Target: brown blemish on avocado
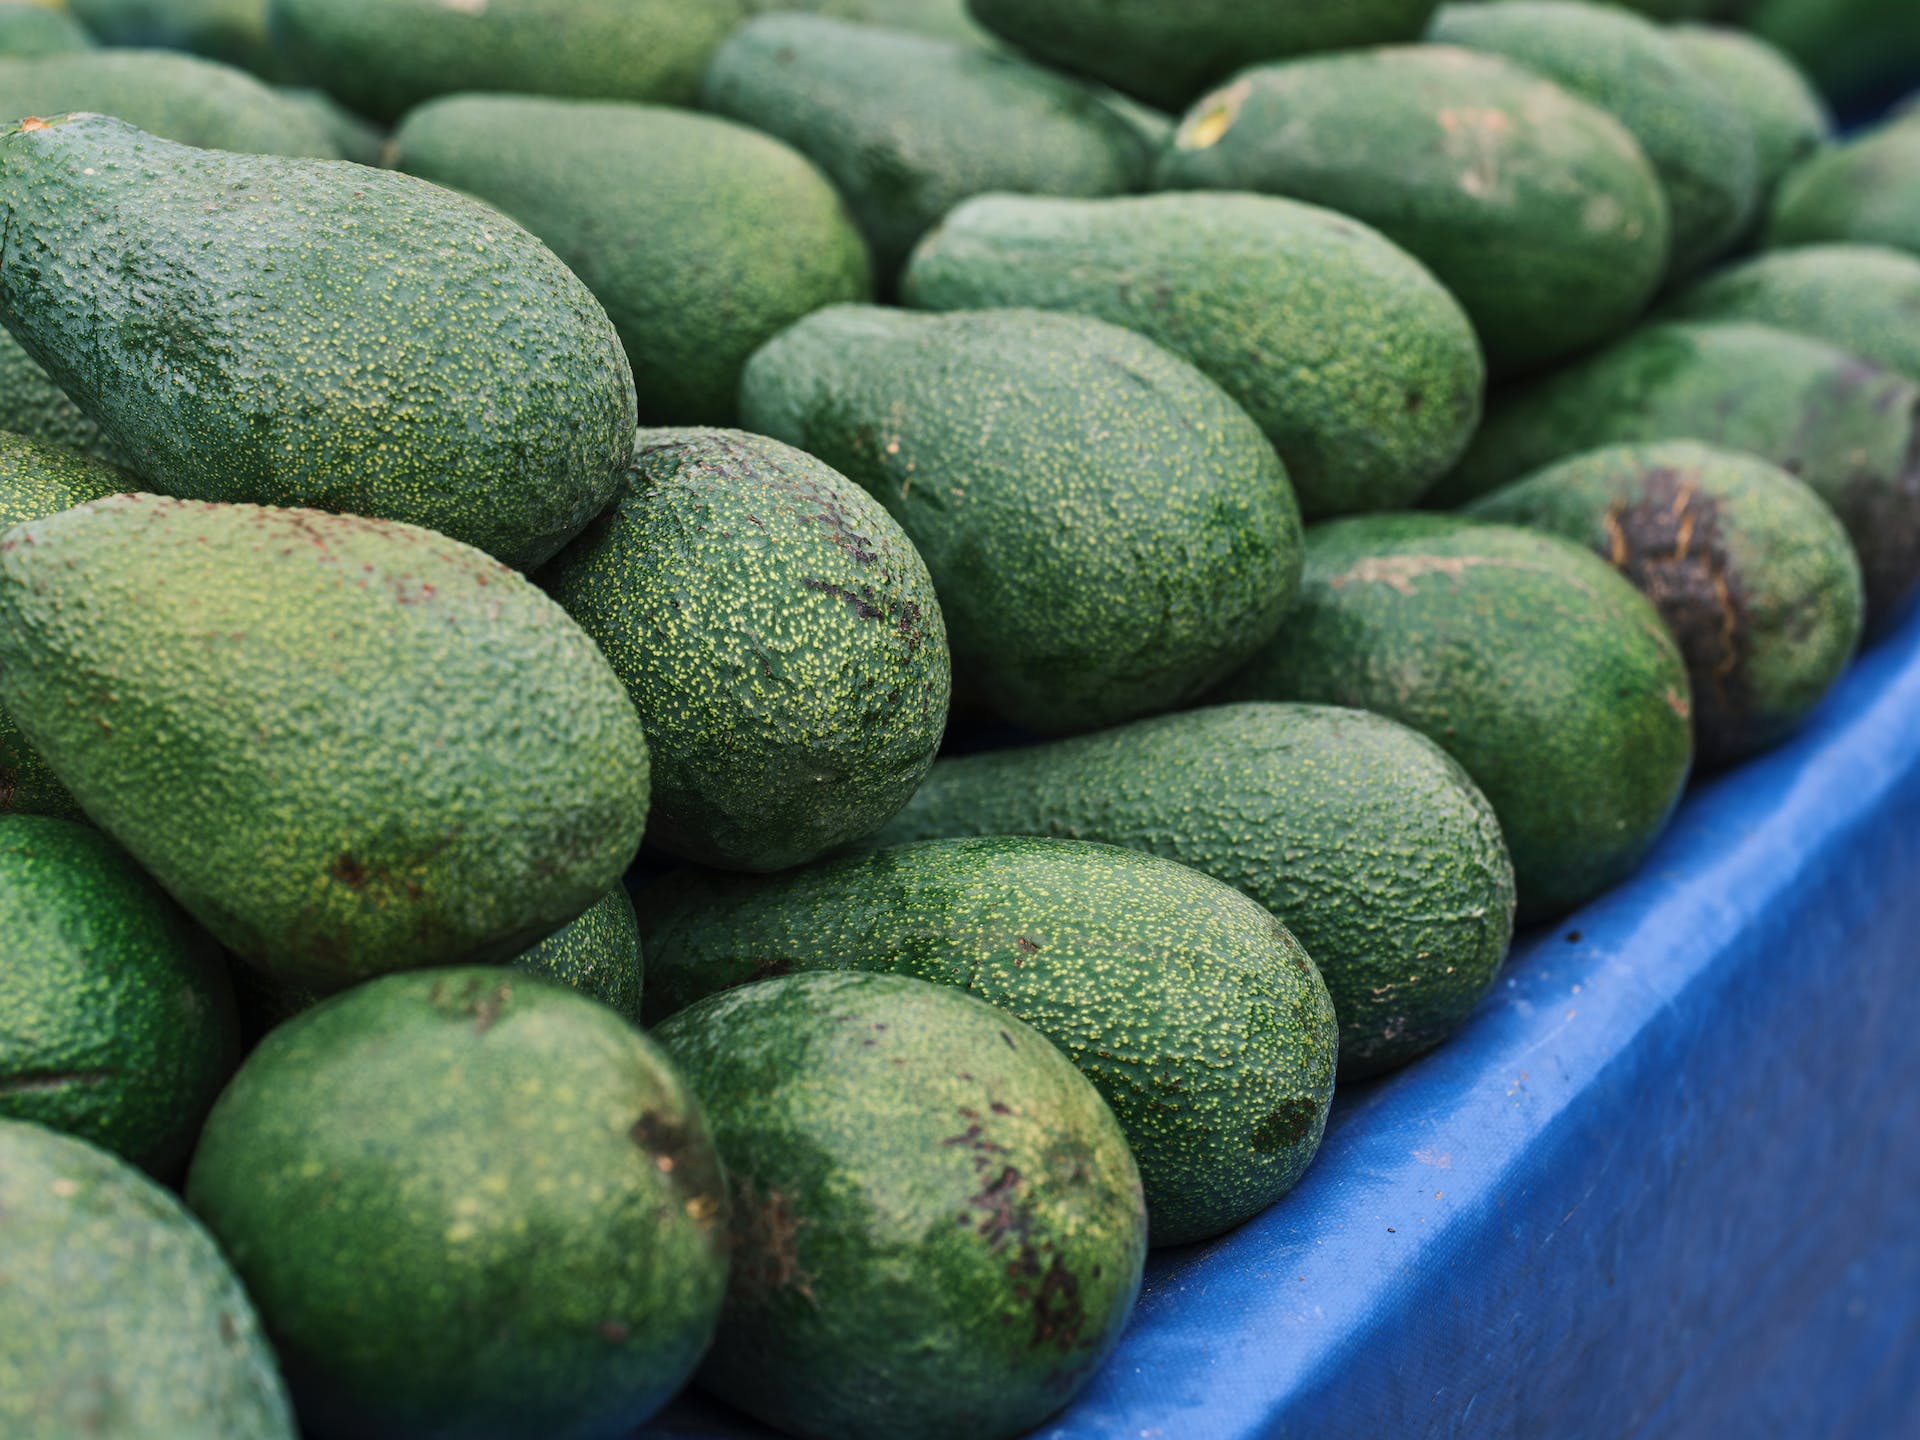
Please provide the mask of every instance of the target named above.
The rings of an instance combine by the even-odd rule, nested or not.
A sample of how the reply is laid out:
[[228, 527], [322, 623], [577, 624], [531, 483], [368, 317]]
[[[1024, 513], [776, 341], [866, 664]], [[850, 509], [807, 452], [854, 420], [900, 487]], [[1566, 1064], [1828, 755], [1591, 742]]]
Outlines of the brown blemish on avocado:
[[733, 1237], [731, 1287], [734, 1294], [752, 1303], [764, 1303], [781, 1292], [790, 1291], [817, 1305], [811, 1276], [802, 1268], [798, 1251], [800, 1232], [808, 1222], [790, 1209], [787, 1197], [770, 1186], [762, 1196], [750, 1180], [736, 1179], [732, 1229]]
[[1251, 1140], [1253, 1149], [1258, 1153], [1269, 1154], [1294, 1146], [1307, 1139], [1319, 1110], [1312, 1100], [1297, 1098], [1284, 1102], [1255, 1127]]
[[1850, 535], [1871, 538], [1871, 543], [1857, 543], [1866, 593], [1869, 634], [1879, 629], [1896, 616], [1913, 593], [1920, 576], [1920, 563], [1914, 559], [1920, 552], [1920, 412], [1916, 415], [1905, 463], [1897, 478], [1868, 472], [1852, 477], [1841, 494], [1836, 508]]
[[0, 1094], [18, 1094], [55, 1090], [69, 1087], [103, 1084], [114, 1078], [116, 1072], [109, 1069], [96, 1070], [30, 1071], [8, 1076], [0, 1076]]
[[349, 888], [356, 891], [363, 889], [367, 883], [368, 878], [366, 870], [359, 860], [350, 853], [342, 853], [328, 872]]
[[884, 610], [863, 597], [846, 588], [821, 579], [808, 578], [801, 581], [805, 588], [831, 596], [848, 604], [861, 619], [884, 619]]

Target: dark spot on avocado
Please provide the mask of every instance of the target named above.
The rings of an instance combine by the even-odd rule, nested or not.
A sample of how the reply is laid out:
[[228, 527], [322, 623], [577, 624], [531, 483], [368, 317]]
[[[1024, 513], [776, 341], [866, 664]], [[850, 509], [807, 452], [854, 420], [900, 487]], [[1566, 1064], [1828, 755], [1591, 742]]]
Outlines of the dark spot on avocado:
[[1016, 943], [1023, 953], [1028, 954], [1038, 953], [1040, 947], [1025, 936], [1020, 936], [1016, 938]]
[[1252, 1136], [1252, 1146], [1259, 1153], [1272, 1153], [1300, 1143], [1310, 1134], [1319, 1110], [1311, 1100], [1297, 1098], [1283, 1103], [1256, 1127]]
[[794, 962], [789, 959], [776, 957], [769, 957], [756, 962], [753, 979], [757, 980], [772, 978], [792, 973], [795, 967]]
[[226, 1343], [233, 1344], [238, 1338], [238, 1328], [233, 1318], [229, 1313], [222, 1311], [218, 1318], [218, 1328], [221, 1339]]
[[8, 1076], [0, 1076], [0, 1094], [16, 1094], [106, 1083], [114, 1078], [115, 1072], [108, 1069], [93, 1070], [47, 1071], [30, 1071]]
[[1032, 1342], [1036, 1348], [1051, 1346], [1066, 1354], [1080, 1345], [1085, 1316], [1077, 1278], [1056, 1255], [1047, 1267], [1033, 1301], [1034, 1323]]
[[1416, 390], [1408, 393], [1405, 404], [1407, 412], [1411, 414], [1417, 413], [1424, 407], [1425, 397], [1423, 392]]
[[751, 1181], [736, 1178], [732, 1228], [733, 1233], [731, 1287], [740, 1297], [758, 1304], [788, 1290], [815, 1304], [811, 1276], [801, 1267], [798, 1249], [800, 1233], [808, 1221], [790, 1211], [787, 1197], [770, 1186], [762, 1197]]
[[845, 601], [861, 619], [878, 619], [884, 617], [884, 611], [850, 590], [824, 580], [808, 578], [802, 582], [806, 588]]
[[12, 810], [18, 783], [17, 771], [11, 767], [0, 767], [0, 812], [8, 812]]
[[616, 1320], [602, 1321], [598, 1328], [600, 1334], [611, 1343], [623, 1343], [628, 1339], [629, 1331], [627, 1326]]
[[351, 853], [343, 853], [335, 862], [330, 872], [334, 877], [350, 888], [357, 891], [365, 887], [368, 877], [365, 867]]

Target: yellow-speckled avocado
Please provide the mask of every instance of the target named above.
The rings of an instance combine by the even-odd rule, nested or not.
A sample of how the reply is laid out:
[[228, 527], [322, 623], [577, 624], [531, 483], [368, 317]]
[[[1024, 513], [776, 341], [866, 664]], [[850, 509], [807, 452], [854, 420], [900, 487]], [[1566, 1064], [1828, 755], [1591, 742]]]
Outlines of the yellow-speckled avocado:
[[590, 639], [529, 581], [477, 551], [415, 527], [320, 512], [202, 504], [138, 495], [111, 498], [11, 529], [0, 542], [0, 697], [84, 808], [228, 948], [275, 976], [329, 990], [389, 969], [513, 956], [606, 893], [635, 853], [646, 820], [648, 763], [640, 725], [623, 688]]
[[698, 1103], [658, 1048], [616, 1013], [554, 982], [483, 967], [388, 975], [321, 1004], [272, 1031], [244, 1064], [211, 1113], [188, 1178], [187, 1200], [232, 1260], [285, 1364], [304, 1424], [322, 1440], [616, 1440], [644, 1421], [683, 1385], [710, 1339], [727, 1283], [725, 1182]]
[[611, 499], [631, 454], [636, 416], [632, 380], [613, 325], [591, 294], [542, 243], [499, 213], [413, 177], [337, 162], [218, 153], [160, 140], [108, 116], [80, 115], [0, 129], [0, 320], [108, 435], [152, 489], [184, 497], [312, 507], [420, 523], [522, 567], [546, 560]]
[[1319, 1145], [1334, 1081], [1338, 1032], [1328, 990], [1305, 951], [1273, 914], [1231, 887], [1175, 862], [1127, 849], [1043, 837], [939, 839], [831, 861], [764, 878], [680, 872], [658, 880], [636, 897], [648, 962], [646, 1014], [657, 1020], [711, 993], [791, 970], [881, 970], [959, 987], [1026, 1020], [1067, 1053], [1111, 1104], [1141, 1169], [1155, 1245], [1179, 1244], [1219, 1234], [1263, 1210], [1299, 1180]]

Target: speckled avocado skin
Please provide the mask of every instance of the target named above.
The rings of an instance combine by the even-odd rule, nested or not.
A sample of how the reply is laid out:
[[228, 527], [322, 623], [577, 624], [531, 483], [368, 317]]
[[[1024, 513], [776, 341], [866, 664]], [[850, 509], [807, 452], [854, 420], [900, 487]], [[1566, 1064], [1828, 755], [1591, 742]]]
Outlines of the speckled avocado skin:
[[329, 990], [389, 969], [511, 956], [579, 913], [614, 884], [638, 847], [647, 807], [646, 747], [631, 702], [591, 640], [530, 582], [478, 552], [412, 526], [312, 512], [211, 505], [136, 495], [112, 498], [10, 530], [0, 543], [0, 698], [95, 822], [115, 837], [224, 945], [275, 976]]
[[1163, 108], [1178, 110], [1208, 85], [1248, 63], [1326, 50], [1346, 49], [1417, 39], [1436, 7], [1436, 0], [1290, 0], [1276, 4], [1248, 4], [1241, 0], [1062, 0], [968, 0], [972, 15], [990, 30], [1050, 64], [1091, 75]]
[[0, 1288], [0, 1432], [15, 1440], [296, 1440], [297, 1434], [275, 1363], [245, 1292], [215, 1245], [174, 1196], [105, 1151], [29, 1122], [0, 1119], [0, 1252], [6, 1255], [5, 1283]]
[[1619, 332], [1643, 310], [1665, 274], [1670, 241], [1668, 204], [1652, 166], [1631, 134], [1607, 113], [1502, 57], [1424, 44], [1322, 56], [1250, 69], [1192, 107], [1159, 162], [1155, 185], [1165, 190], [1253, 190], [1323, 205], [1372, 225], [1431, 269], [1466, 309], [1496, 373], [1509, 374], [1540, 366]]
[[1778, 189], [1765, 240], [1772, 249], [1830, 243], [1882, 245], [1920, 255], [1920, 125], [1895, 122], [1831, 148], [1791, 172]]
[[1118, 1340], [1140, 1285], [1148, 1228], [1138, 1172], [1109, 1106], [1053, 1044], [1006, 1012], [948, 988], [894, 975], [813, 973], [776, 978], [711, 997], [669, 1019], [654, 1035], [704, 1101], [730, 1182], [734, 1263], [726, 1310], [699, 1383], [722, 1398], [801, 1440], [996, 1440], [1021, 1434], [1060, 1408], [1085, 1384]]
[[194, 52], [274, 78], [284, 65], [269, 43], [267, 18], [268, 0], [67, 0], [71, 10], [104, 45], [115, 47], [158, 46]]
[[1490, 416], [1458, 471], [1440, 487], [1439, 502], [1458, 504], [1574, 454], [1609, 444], [1687, 438], [1757, 454], [1806, 482], [1839, 515], [1862, 563], [1870, 625], [1882, 625], [1901, 612], [1920, 580], [1920, 388], [1905, 378], [1819, 341], [1767, 327], [1733, 322], [1650, 326], [1571, 368], [1507, 397]]
[[947, 836], [1028, 834], [1122, 845], [1175, 860], [1234, 886], [1276, 914], [1312, 956], [1327, 986], [1339, 1023], [1339, 1076], [1350, 1081], [1390, 1069], [1439, 1043], [1461, 1024], [1492, 983], [1512, 938], [1514, 872], [1491, 807], [1457, 764], [1427, 738], [1383, 717], [1334, 707], [1246, 703], [1207, 707], [1051, 743], [942, 760], [902, 813], [873, 840], [882, 847]]
[[849, 969], [891, 972], [959, 987], [1026, 1020], [1068, 1054], [1111, 1104], [1141, 1169], [1155, 1245], [1181, 1244], [1217, 1235], [1265, 1209], [1299, 1180], [1319, 1145], [1334, 1080], [1338, 1031], [1327, 989], [1305, 951], [1272, 914], [1231, 887], [1174, 862], [1126, 849], [1042, 837], [939, 839], [840, 859], [764, 879], [677, 872], [636, 896], [648, 961], [647, 1015], [659, 1019], [710, 993], [792, 970]]
[[420, 523], [522, 567], [547, 559], [611, 499], [630, 455], [636, 418], [632, 381], [615, 331], [593, 295], [536, 239], [497, 212], [411, 177], [338, 162], [221, 154], [158, 140], [112, 118], [83, 115], [0, 131], [0, 203], [10, 220], [0, 241], [0, 317], [27, 350], [106, 432], [153, 489], [190, 498], [304, 506]]
[[1195, 697], [1273, 635], [1298, 583], [1300, 517], [1283, 466], [1247, 414], [1200, 372], [1137, 334], [1084, 316], [1005, 310], [939, 316], [844, 305], [816, 313], [775, 339], [750, 361], [741, 387], [744, 424], [815, 454], [877, 497], [912, 540], [940, 591], [956, 670], [1006, 719], [1045, 733], [1091, 728], [1171, 707]]
[[117, 459], [111, 443], [103, 436], [97, 424], [82, 412], [9, 332], [0, 327], [0, 431], [51, 444], [62, 445], [109, 461]]
[[621, 499], [541, 574], [542, 583], [597, 643], [626, 686], [650, 741], [653, 797], [648, 838], [671, 854], [725, 868], [771, 871], [804, 862], [874, 831], [904, 804], [935, 759], [945, 728], [952, 686], [943, 614], [926, 566], [898, 524], [860, 487], [812, 456], [766, 437], [737, 431], [684, 429], [641, 431], [636, 462]]
[[186, 1198], [236, 1266], [286, 1367], [304, 1422], [316, 1437], [344, 1440], [611, 1440], [625, 1436], [676, 1393], [706, 1348], [726, 1289], [725, 1182], [698, 1102], [657, 1047], [611, 1010], [552, 982], [484, 967], [391, 975], [335, 997], [274, 1030], [245, 1063], [211, 1114], [189, 1176]]
[[1610, 562], [1653, 602], [1688, 662], [1699, 759], [1710, 766], [1730, 763], [1769, 748], [1790, 734], [1848, 664], [1860, 640], [1865, 606], [1860, 567], [1845, 531], [1833, 513], [1807, 486], [1763, 459], [1687, 441], [1609, 447], [1565, 461], [1474, 502], [1466, 513], [1482, 519], [1547, 531], [1586, 546]]
[[222, 959], [165, 894], [113, 842], [85, 825], [47, 817], [0, 815], [0, 934], [5, 934], [7, 963], [0, 967], [0, 1117], [33, 1121], [85, 1138], [166, 1179], [184, 1162], [206, 1113], [240, 1056], [232, 989]]
[[39, 3], [0, 3], [0, 56], [45, 57], [92, 49], [95, 42], [85, 29], [63, 10]]
[[1632, 873], [1664, 827], [1680, 796], [1692, 761], [1691, 707], [1685, 662], [1651, 604], [1603, 560], [1558, 537], [1451, 516], [1406, 514], [1353, 518], [1310, 528], [1301, 601], [1280, 639], [1223, 688], [1223, 697], [1316, 702], [1372, 710], [1420, 730], [1458, 760], [1493, 806], [1513, 858], [1522, 924], [1546, 920], [1584, 903]]
[[1365, 226], [1321, 209], [1266, 196], [1181, 194], [1091, 201], [1004, 196], [971, 201], [952, 214], [918, 249], [902, 287], [907, 303], [930, 311], [1021, 305], [1090, 315], [1136, 330], [1198, 367], [1246, 409], [1278, 449], [1309, 517], [1410, 504], [1459, 457], [1480, 417], [1486, 367], [1466, 313], [1422, 265]]
[[1098, 196], [1144, 189], [1153, 158], [1148, 139], [1089, 87], [1007, 53], [817, 15], [765, 15], [739, 30], [719, 51], [702, 84], [701, 106], [776, 135], [812, 159], [838, 186], [870, 244], [883, 281], [895, 275], [918, 239], [960, 201], [987, 192]]
[[633, 367], [642, 419], [655, 424], [729, 423], [734, 419], [740, 371], [751, 352], [791, 322], [827, 304], [871, 299], [871, 268], [864, 242], [831, 184], [807, 159], [774, 139], [720, 119], [653, 106], [498, 95], [449, 97], [412, 111], [395, 135], [394, 164], [404, 171], [476, 196], [510, 215], [550, 245], [607, 308]]
[[1744, 115], [1754, 139], [1757, 168], [1757, 203], [1747, 225], [1750, 231], [1763, 223], [1777, 187], [1788, 172], [1825, 148], [1832, 140], [1835, 123], [1825, 100], [1789, 55], [1755, 35], [1722, 26], [1683, 25], [1668, 31], [1668, 40], [1686, 62]]
[[267, 0], [275, 42], [300, 73], [359, 113], [389, 123], [425, 99], [456, 92], [502, 91], [690, 105], [702, 72], [715, 49], [749, 12], [745, 0], [488, 0], [483, 4], [442, 0]]

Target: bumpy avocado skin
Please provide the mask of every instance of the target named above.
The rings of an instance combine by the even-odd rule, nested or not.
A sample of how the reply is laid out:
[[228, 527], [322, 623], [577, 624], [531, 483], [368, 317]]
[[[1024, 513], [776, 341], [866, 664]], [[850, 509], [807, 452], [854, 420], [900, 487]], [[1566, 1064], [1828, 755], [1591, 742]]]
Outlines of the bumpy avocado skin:
[[313, 507], [420, 523], [523, 567], [548, 559], [611, 499], [631, 453], [636, 410], [631, 379], [615, 330], [589, 291], [535, 238], [497, 212], [415, 178], [344, 163], [219, 153], [162, 141], [108, 116], [83, 115], [0, 130], [0, 204], [11, 219], [0, 242], [0, 316], [22, 345], [104, 430], [153, 489], [193, 498]]
[[1154, 156], [1148, 138], [1090, 87], [1012, 56], [970, 45], [813, 15], [774, 14], [760, 17], [738, 31], [718, 52], [702, 86], [702, 107], [776, 135], [812, 159], [838, 186], [871, 246], [882, 281], [893, 278], [918, 239], [963, 199], [989, 192], [1100, 196], [1144, 189]]
[[1670, 30], [1668, 39], [1687, 63], [1743, 114], [1754, 137], [1759, 197], [1747, 226], [1750, 231], [1762, 224], [1776, 189], [1787, 173], [1831, 144], [1835, 122], [1824, 98], [1789, 55], [1755, 35], [1722, 26], [1685, 25]]
[[7, 960], [0, 977], [0, 1117], [38, 1122], [97, 1144], [165, 1179], [182, 1165], [211, 1103], [239, 1059], [237, 1019], [224, 961], [166, 895], [109, 839], [87, 826], [45, 816], [0, 815], [0, 932], [6, 936]]
[[898, 973], [964, 989], [1032, 1024], [1074, 1060], [1112, 1106], [1140, 1167], [1156, 1246], [1180, 1244], [1217, 1235], [1265, 1209], [1298, 1181], [1319, 1145], [1333, 1084], [1338, 1033], [1327, 989], [1303, 948], [1271, 913], [1225, 884], [1173, 862], [1127, 849], [1031, 836], [936, 840], [835, 860], [764, 879], [684, 872], [661, 879], [636, 897], [649, 969], [645, 1013], [657, 1020], [711, 993], [793, 970], [850, 969]]
[[95, 42], [85, 29], [64, 10], [30, 0], [30, 3], [0, 3], [0, 56], [45, 57], [93, 49]]
[[95, 822], [116, 838], [224, 945], [276, 977], [330, 990], [393, 968], [509, 957], [578, 914], [614, 884], [637, 849], [648, 804], [646, 747], [629, 699], [591, 640], [548, 598], [504, 565], [428, 531], [370, 519], [128, 496], [107, 499], [8, 531], [0, 547], [0, 698]]
[[213, 1242], [173, 1195], [104, 1150], [29, 1122], [0, 1119], [0, 1252], [6, 1256], [6, 1282], [0, 1288], [0, 1431], [13, 1440], [161, 1440], [296, 1440], [297, 1434], [273, 1354], [263, 1338], [250, 1300]]
[[1892, 123], [1828, 149], [1791, 172], [1779, 187], [1764, 241], [1771, 249], [1831, 243], [1882, 245], [1920, 255], [1920, 124]]
[[1222, 690], [1225, 698], [1306, 701], [1371, 710], [1419, 730], [1454, 756], [1491, 802], [1513, 858], [1521, 923], [1545, 921], [1591, 899], [1632, 873], [1665, 826], [1681, 794], [1692, 760], [1691, 706], [1686, 665], [1652, 605], [1604, 561], [1559, 537], [1452, 516], [1405, 514], [1352, 518], [1309, 529], [1302, 599], [1280, 638]]
[[1687, 438], [1756, 454], [1806, 482], [1838, 514], [1862, 563], [1870, 626], [1881, 626], [1900, 612], [1920, 582], [1920, 393], [1914, 382], [1822, 342], [1764, 326], [1729, 322], [1656, 325], [1634, 333], [1596, 356], [1508, 397], [1491, 415], [1459, 469], [1431, 498], [1442, 504], [1460, 504], [1563, 458], [1609, 444]]
[[1140, 1286], [1148, 1228], [1138, 1172], [1109, 1106], [1053, 1044], [1008, 1013], [946, 987], [890, 975], [810, 973], [777, 978], [710, 997], [665, 1022], [654, 1035], [704, 1102], [730, 1180], [734, 1267], [725, 1313], [699, 1383], [725, 1400], [803, 1440], [996, 1440], [1021, 1434], [1066, 1404], [1117, 1342]]
[[1508, 950], [1514, 915], [1514, 871], [1491, 807], [1456, 763], [1426, 737], [1381, 716], [1324, 706], [1246, 703], [1206, 707], [1046, 744], [942, 760], [901, 814], [873, 840], [883, 847], [945, 836], [1027, 834], [1116, 844], [1166, 857], [1231, 884], [1276, 914], [1312, 956], [1327, 986], [1339, 1023], [1339, 1079], [1346, 1081], [1381, 1073], [1435, 1046], [1461, 1025], [1491, 984]]
[[0, 431], [45, 443], [63, 446], [112, 461], [117, 455], [99, 429], [6, 330], [0, 328]]
[[248, 1059], [211, 1114], [188, 1179], [186, 1198], [234, 1263], [284, 1361], [304, 1421], [315, 1435], [350, 1440], [614, 1440], [641, 1423], [684, 1384], [711, 1336], [726, 1285], [725, 1182], [698, 1102], [658, 1048], [614, 1012], [551, 981], [483, 967], [390, 975], [325, 1002], [272, 1031]]
[[845, 305], [816, 313], [772, 341], [750, 361], [741, 388], [744, 424], [815, 454], [877, 497], [912, 540], [940, 590], [956, 670], [1006, 719], [1045, 733], [1091, 728], [1178, 705], [1195, 697], [1273, 635], [1297, 585], [1300, 521], [1283, 466], [1248, 415], [1200, 372], [1135, 333], [1087, 317], [1034, 311], [988, 311], [941, 316]]
[[1421, 45], [1324, 56], [1250, 69], [1194, 104], [1159, 161], [1155, 184], [1162, 190], [1253, 190], [1322, 205], [1372, 225], [1431, 269], [1469, 314], [1495, 373], [1509, 374], [1540, 366], [1618, 333], [1644, 309], [1666, 273], [1670, 212], [1659, 181], [1639, 144], [1609, 113], [1510, 62], [1449, 46]]
[[598, 644], [626, 686], [648, 737], [653, 769], [649, 840], [674, 855], [719, 867], [766, 871], [799, 864], [873, 832], [904, 804], [935, 759], [945, 728], [951, 692], [951, 668], [941, 607], [926, 566], [898, 524], [859, 486], [810, 455], [763, 436], [733, 430], [641, 431], [636, 462], [621, 499], [544, 571], [541, 583]]
[[409, 115], [394, 137], [396, 168], [480, 198], [514, 218], [551, 246], [607, 308], [633, 369], [642, 419], [654, 424], [727, 424], [735, 418], [740, 372], [751, 352], [790, 323], [824, 305], [872, 298], [870, 264], [864, 242], [829, 181], [805, 157], [763, 134], [716, 118], [633, 104], [496, 95], [452, 97], [428, 103]]
[[931, 311], [1022, 305], [1091, 315], [1138, 331], [1201, 369], [1246, 409], [1279, 450], [1308, 517], [1412, 504], [1459, 457], [1479, 420], [1486, 376], [1478, 341], [1464, 311], [1423, 266], [1365, 226], [1327, 211], [1268, 196], [1182, 194], [1093, 200], [990, 196], [961, 206], [918, 248], [902, 287], [907, 303]]
[[1474, 502], [1465, 512], [1477, 518], [1555, 533], [1601, 554], [1652, 601], [1686, 657], [1691, 682], [1698, 755], [1704, 765], [1724, 765], [1765, 750], [1788, 736], [1847, 666], [1860, 640], [1865, 602], [1859, 564], [1840, 521], [1807, 486], [1763, 459], [1686, 441], [1670, 441], [1641, 446], [1608, 447], [1560, 463]]
[[982, 25], [1045, 62], [1092, 76], [1162, 108], [1179, 109], [1210, 84], [1248, 63], [1326, 50], [1348, 49], [1418, 39], [1438, 0], [1351, 0], [1248, 4], [1241, 0], [1062, 0], [969, 0], [970, 11]]
[[748, 13], [746, 0], [440, 0], [267, 0], [275, 43], [302, 78], [325, 89], [354, 111], [389, 124], [420, 102], [448, 93], [496, 91], [690, 105], [711, 54]]

